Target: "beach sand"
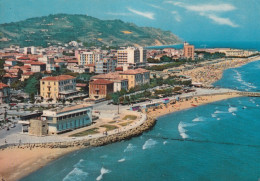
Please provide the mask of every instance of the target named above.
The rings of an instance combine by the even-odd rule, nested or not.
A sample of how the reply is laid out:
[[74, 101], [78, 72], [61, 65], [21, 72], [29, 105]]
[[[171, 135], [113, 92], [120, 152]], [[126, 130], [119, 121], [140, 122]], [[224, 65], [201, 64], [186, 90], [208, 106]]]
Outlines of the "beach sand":
[[218, 63], [215, 63], [211, 65], [206, 65], [202, 67], [195, 68], [193, 69], [180, 72], [179, 75], [185, 75], [191, 77], [193, 82], [200, 83], [201, 83], [205, 86], [209, 86], [215, 82], [221, 79], [223, 74], [223, 71], [230, 68], [240, 67], [241, 66], [254, 61], [260, 60], [260, 56], [255, 56], [257, 57], [247, 58], [234, 58], [230, 60], [225, 60]]
[[35, 171], [44, 166], [51, 161], [55, 160], [61, 156], [76, 150], [80, 148], [75, 147], [65, 148], [67, 149], [61, 148], [57, 148], [53, 149], [47, 148], [23, 148], [25, 149], [15, 147], [13, 148], [8, 148], [0, 151], [0, 179], [10, 181], [17, 180]]
[[221, 94], [211, 95], [199, 96], [195, 96], [191, 98], [184, 98], [174, 104], [169, 103], [166, 105], [161, 105], [156, 108], [152, 108], [148, 109], [147, 114], [153, 117], [157, 117], [168, 114], [174, 112], [179, 111], [190, 108], [213, 102], [214, 102], [227, 99], [236, 97], [240, 97], [240, 95], [236, 93], [225, 93]]

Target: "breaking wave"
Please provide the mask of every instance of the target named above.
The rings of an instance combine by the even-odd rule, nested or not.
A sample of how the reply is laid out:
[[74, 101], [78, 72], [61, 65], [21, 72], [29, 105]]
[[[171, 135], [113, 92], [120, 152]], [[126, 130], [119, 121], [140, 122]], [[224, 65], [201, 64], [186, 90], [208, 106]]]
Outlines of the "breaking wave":
[[95, 179], [98, 181], [102, 180], [104, 174], [110, 173], [111, 171], [107, 169], [106, 170], [103, 166], [100, 171], [100, 175]]
[[152, 139], [148, 139], [144, 144], [142, 147], [143, 150], [151, 148], [158, 143], [156, 141]]
[[83, 171], [84, 170], [82, 170], [78, 168], [75, 168], [64, 177], [63, 181], [67, 181], [76, 180], [74, 181], [79, 180], [84, 180], [86, 179], [84, 178], [88, 176], [88, 173]]

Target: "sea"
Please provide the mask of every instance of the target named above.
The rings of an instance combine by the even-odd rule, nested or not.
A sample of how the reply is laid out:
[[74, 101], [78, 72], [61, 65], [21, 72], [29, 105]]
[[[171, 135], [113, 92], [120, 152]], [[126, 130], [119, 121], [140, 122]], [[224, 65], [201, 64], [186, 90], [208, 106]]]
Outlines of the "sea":
[[[157, 122], [153, 129], [137, 137], [101, 147], [83, 149], [64, 156], [50, 163], [44, 167], [22, 179], [22, 181], [77, 181], [84, 180], [125, 181], [237, 181], [256, 181], [260, 180], [260, 98], [256, 97], [241, 97], [216, 102], [159, 117]], [[222, 79], [216, 82], [215, 86], [246, 91], [260, 92], [260, 61], [255, 61], [238, 68], [234, 68], [225, 70]]]

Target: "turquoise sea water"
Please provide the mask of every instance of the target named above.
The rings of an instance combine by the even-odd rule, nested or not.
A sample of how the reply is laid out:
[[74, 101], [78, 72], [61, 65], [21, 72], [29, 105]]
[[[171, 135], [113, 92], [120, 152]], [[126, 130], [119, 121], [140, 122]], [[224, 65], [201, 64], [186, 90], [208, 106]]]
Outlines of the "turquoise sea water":
[[[72, 153], [53, 162], [41, 169], [22, 179], [23, 180], [39, 181], [52, 180], [56, 181], [63, 180], [95, 180], [118, 181], [137, 181], [141, 180], [152, 181], [171, 180], [204, 181], [257, 181], [260, 177], [260, 98], [256, 98], [242, 97], [225, 100], [167, 115], [159, 118], [157, 123], [151, 131], [145, 133], [141, 136], [102, 147], [85, 149]], [[260, 61], [245, 65], [239, 68], [231, 69], [225, 71], [221, 80], [214, 84], [221, 87], [236, 88], [241, 90], [256, 91], [260, 91]]]

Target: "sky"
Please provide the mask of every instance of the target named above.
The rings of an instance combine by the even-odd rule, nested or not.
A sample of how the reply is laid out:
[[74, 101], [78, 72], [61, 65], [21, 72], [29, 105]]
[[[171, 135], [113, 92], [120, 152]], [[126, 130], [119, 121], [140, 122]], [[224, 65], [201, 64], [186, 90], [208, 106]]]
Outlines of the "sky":
[[0, 23], [6, 23], [15, 22], [33, 17], [45, 16], [51, 14], [65, 13], [72, 14], [84, 14], [101, 19], [120, 19], [126, 22], [134, 23], [139, 26], [145, 26], [159, 28], [170, 31], [178, 36], [185, 41], [230, 41], [234, 42], [239, 41], [260, 41], [260, 0], [173, 0], [0, 0]]

